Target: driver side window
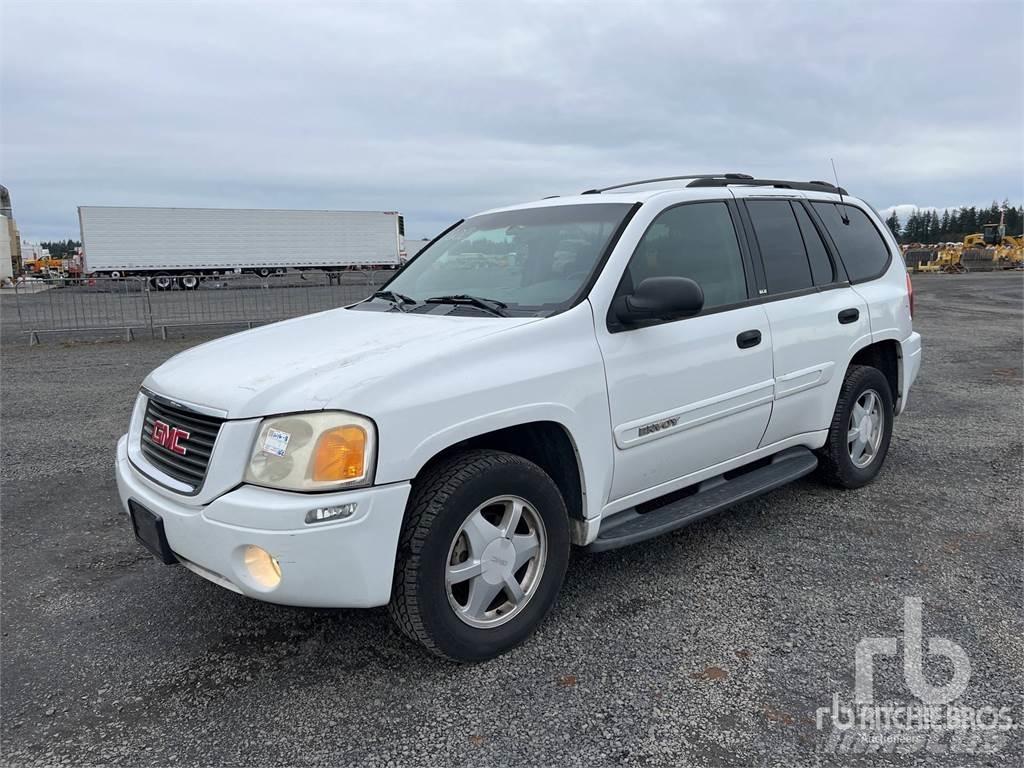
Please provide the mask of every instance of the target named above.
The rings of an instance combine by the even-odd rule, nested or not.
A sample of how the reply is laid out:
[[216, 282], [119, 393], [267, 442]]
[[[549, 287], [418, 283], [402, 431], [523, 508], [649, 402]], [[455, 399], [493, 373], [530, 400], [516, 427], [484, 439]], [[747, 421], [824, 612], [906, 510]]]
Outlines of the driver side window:
[[676, 206], [665, 211], [654, 220], [641, 239], [624, 275], [625, 288], [635, 288], [645, 278], [665, 276], [687, 277], [697, 282], [703, 290], [705, 309], [742, 302], [748, 298], [744, 269], [735, 229], [726, 202], [703, 202]]

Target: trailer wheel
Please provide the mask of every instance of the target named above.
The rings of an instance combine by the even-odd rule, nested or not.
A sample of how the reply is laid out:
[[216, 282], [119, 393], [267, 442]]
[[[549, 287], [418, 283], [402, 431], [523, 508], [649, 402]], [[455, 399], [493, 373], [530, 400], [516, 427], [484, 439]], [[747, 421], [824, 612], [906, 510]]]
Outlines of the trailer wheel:
[[121, 279], [122, 275], [120, 271], [113, 271], [109, 273], [109, 277], [116, 280], [117, 279]]
[[163, 291], [170, 290], [174, 285], [175, 281], [172, 276], [165, 274], [161, 274], [151, 279], [151, 285], [157, 290]]
[[267, 268], [261, 268], [256, 271], [258, 275], [262, 278], [267, 278], [271, 274], [271, 270]]
[[181, 287], [187, 290], [194, 290], [198, 288], [200, 280], [196, 275], [189, 274], [181, 277], [180, 280]]

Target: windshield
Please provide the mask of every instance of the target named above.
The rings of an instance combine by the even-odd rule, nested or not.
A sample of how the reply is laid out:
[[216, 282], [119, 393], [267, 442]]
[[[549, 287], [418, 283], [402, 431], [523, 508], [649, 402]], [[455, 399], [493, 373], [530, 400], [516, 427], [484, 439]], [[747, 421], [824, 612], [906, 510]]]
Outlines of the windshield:
[[386, 286], [386, 290], [420, 303], [443, 297], [474, 297], [502, 304], [505, 315], [547, 315], [563, 309], [575, 299], [588, 280], [612, 236], [630, 209], [630, 204], [605, 204], [601, 203], [534, 208], [480, 215], [466, 220], [421, 252]]

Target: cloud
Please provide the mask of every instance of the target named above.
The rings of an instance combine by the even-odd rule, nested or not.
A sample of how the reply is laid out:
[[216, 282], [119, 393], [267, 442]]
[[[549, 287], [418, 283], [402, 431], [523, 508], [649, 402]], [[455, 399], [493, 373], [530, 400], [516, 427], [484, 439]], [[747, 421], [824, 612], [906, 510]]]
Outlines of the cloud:
[[[802, 179], [830, 178], [833, 156], [843, 185], [882, 208], [908, 199], [942, 207], [1024, 197], [1021, 102], [999, 72], [1020, 73], [1024, 60], [1016, 33], [1024, 22], [1024, 7], [1011, 3], [919, 4], [761, 3], [317, 4], [8, 2], [0, 26], [0, 181], [9, 186], [22, 232], [36, 237], [64, 237], [77, 232], [76, 205], [91, 204], [396, 209], [406, 214], [410, 236], [430, 235], [456, 218], [488, 207], [635, 178], [688, 172], [735, 171]], [[969, 39], [985, 39], [969, 56], [949, 56]]]
[[900, 222], [906, 222], [910, 215], [916, 212], [941, 211], [945, 209], [940, 208], [910, 204], [899, 204], [879, 210], [883, 217], [888, 218], [895, 211]]

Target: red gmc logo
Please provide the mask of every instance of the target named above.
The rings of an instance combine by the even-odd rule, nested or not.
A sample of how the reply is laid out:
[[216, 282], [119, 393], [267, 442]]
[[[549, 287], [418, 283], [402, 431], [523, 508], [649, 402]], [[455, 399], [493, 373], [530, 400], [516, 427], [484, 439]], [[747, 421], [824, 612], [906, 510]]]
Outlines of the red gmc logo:
[[154, 420], [151, 438], [154, 443], [163, 447], [176, 454], [183, 455], [187, 453], [186, 448], [178, 442], [189, 439], [190, 433], [177, 427], [173, 427], [164, 422], [159, 420]]

